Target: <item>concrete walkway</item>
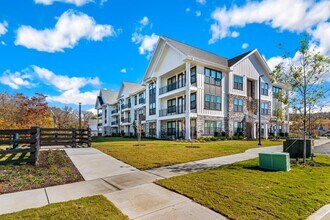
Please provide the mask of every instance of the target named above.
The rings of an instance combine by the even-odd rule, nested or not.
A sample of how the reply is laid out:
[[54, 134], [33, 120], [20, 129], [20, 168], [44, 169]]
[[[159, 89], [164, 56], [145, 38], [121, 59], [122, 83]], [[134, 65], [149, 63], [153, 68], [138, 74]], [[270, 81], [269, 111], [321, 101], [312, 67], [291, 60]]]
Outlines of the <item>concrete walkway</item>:
[[96, 195], [103, 195], [107, 198], [126, 215], [131, 219], [226, 219], [225, 217], [192, 201], [188, 198], [152, 183], [156, 180], [185, 174], [249, 159], [256, 158], [259, 152], [274, 151], [282, 151], [282, 146], [276, 146], [274, 147], [254, 148], [242, 153], [192, 162], [171, 166], [141, 171], [112, 157], [105, 154], [98, 150], [93, 148], [65, 149], [68, 155], [71, 159], [86, 181], [14, 193], [0, 195], [0, 214], [9, 213], [29, 208], [35, 208], [44, 206], [51, 203], [67, 201], [84, 197]]

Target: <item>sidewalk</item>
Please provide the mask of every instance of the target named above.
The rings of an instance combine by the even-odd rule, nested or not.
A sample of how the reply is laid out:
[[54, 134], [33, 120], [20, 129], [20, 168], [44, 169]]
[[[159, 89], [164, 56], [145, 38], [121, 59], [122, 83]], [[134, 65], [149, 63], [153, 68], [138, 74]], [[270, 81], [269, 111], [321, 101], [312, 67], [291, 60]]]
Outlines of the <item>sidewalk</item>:
[[226, 219], [225, 217], [194, 202], [190, 199], [179, 194], [152, 183], [159, 179], [172, 177], [215, 167], [240, 161], [256, 158], [259, 152], [274, 151], [282, 151], [282, 146], [275, 146], [273, 147], [267, 147], [250, 149], [243, 153], [214, 158], [197, 161], [176, 165], [141, 171], [102, 152], [94, 148], [76, 149], [65, 149], [68, 155], [82, 175], [86, 181], [14, 193], [0, 195], [0, 214], [8, 213], [23, 210], [29, 208], [35, 208], [44, 206], [50, 203], [66, 201], [94, 195], [103, 195], [107, 198], [126, 215], [131, 219]]

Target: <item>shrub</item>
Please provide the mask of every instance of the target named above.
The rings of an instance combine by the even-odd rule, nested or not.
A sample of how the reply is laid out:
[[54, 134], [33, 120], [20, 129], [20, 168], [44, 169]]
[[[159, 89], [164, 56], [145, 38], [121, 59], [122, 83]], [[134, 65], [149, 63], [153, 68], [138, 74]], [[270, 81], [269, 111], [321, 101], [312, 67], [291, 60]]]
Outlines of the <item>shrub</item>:
[[217, 141], [219, 139], [216, 137], [211, 137], [210, 140], [213, 141]]
[[227, 139], [226, 138], [225, 136], [221, 136], [223, 137], [219, 137], [221, 138], [219, 139], [223, 141]]
[[242, 136], [238, 136], [237, 139], [240, 140], [244, 140], [244, 137]]
[[240, 136], [234, 136], [233, 135], [232, 140], [238, 140], [238, 137]]

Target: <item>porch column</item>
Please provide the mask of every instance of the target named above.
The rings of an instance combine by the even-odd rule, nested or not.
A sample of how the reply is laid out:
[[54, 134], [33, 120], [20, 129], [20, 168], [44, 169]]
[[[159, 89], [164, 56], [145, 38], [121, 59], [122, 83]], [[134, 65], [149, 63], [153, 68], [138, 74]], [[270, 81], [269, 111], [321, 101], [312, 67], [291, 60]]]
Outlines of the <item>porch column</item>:
[[266, 123], [264, 123], [264, 138], [267, 139], [268, 139], [268, 124]]
[[186, 108], [185, 125], [185, 139], [189, 140], [191, 139], [190, 124], [190, 95], [191, 91], [190, 88], [191, 84], [190, 75], [190, 63], [187, 62], [186, 65], [186, 100]]
[[159, 138], [160, 138], [161, 126], [161, 122], [159, 118], [159, 112], [161, 108], [161, 106], [160, 99], [158, 99], [159, 95], [159, 90], [161, 87], [161, 81], [160, 77], [157, 77], [156, 84], [156, 137]]
[[257, 124], [255, 123], [254, 122], [252, 134], [252, 139], [256, 139], [257, 137]]

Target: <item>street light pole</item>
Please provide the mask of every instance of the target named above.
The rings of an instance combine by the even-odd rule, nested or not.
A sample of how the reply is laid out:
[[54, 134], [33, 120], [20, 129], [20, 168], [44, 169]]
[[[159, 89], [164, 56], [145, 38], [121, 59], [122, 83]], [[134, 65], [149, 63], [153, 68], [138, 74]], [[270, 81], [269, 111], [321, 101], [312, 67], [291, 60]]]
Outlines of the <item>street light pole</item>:
[[81, 130], [81, 104], [83, 103], [79, 102], [79, 130]]
[[258, 137], [259, 141], [258, 145], [262, 145], [261, 142], [261, 77], [265, 76], [263, 75], [259, 75], [259, 105], [258, 107], [259, 111], [259, 116], [258, 114], [259, 120], [259, 129], [258, 133], [259, 133]]

